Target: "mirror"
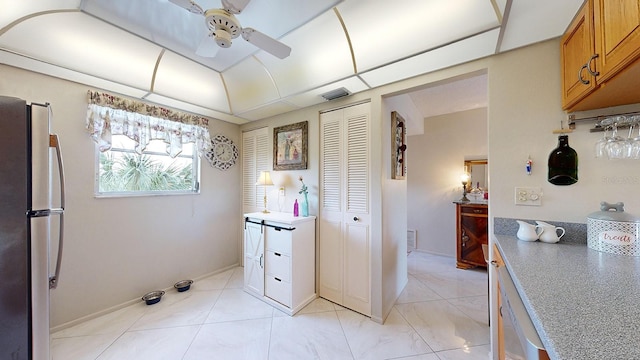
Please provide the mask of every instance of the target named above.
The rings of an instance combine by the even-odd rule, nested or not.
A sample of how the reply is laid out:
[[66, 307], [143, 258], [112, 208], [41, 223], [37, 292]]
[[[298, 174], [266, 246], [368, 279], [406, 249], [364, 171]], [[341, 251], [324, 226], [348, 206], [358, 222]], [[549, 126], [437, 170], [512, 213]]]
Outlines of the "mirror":
[[481, 159], [477, 160], [464, 160], [464, 171], [470, 175], [470, 180], [468, 186], [468, 191], [479, 186], [481, 189], [486, 190], [488, 186], [488, 171], [487, 166], [488, 162], [487, 159]]

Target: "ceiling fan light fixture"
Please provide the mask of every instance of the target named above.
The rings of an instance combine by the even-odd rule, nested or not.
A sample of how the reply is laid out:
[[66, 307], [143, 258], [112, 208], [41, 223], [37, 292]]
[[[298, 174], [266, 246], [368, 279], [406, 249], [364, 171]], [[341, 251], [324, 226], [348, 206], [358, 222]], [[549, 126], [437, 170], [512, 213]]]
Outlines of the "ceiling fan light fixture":
[[350, 93], [346, 88], [342, 87], [341, 88], [335, 89], [322, 94], [321, 95], [324, 99], [328, 101], [333, 100], [347, 96], [351, 95], [351, 91]]
[[205, 21], [208, 28], [212, 31], [218, 31], [222, 30], [230, 34], [231, 38], [235, 38], [239, 36], [241, 32], [242, 28], [239, 22], [236, 17], [232, 14], [223, 9], [210, 9], [205, 12]]
[[230, 34], [227, 31], [223, 30], [216, 30], [213, 34], [216, 42], [220, 47], [224, 48], [228, 48], [230, 47], [232, 42], [232, 38]]
[[[281, 59], [288, 57], [291, 51], [290, 47], [271, 37], [252, 28], [243, 28], [234, 14], [239, 14], [247, 5], [252, 0], [222, 0], [223, 9], [213, 8], [202, 12], [202, 8], [193, 0], [168, 0], [171, 2], [183, 8], [188, 11], [199, 13], [205, 17], [205, 24], [210, 33], [203, 40], [210, 40], [211, 37], [219, 47], [228, 48], [232, 45], [232, 40], [242, 35], [245, 40], [255, 46]], [[213, 57], [217, 53], [216, 49], [211, 49], [205, 41], [201, 41], [196, 52], [197, 55], [205, 57]]]

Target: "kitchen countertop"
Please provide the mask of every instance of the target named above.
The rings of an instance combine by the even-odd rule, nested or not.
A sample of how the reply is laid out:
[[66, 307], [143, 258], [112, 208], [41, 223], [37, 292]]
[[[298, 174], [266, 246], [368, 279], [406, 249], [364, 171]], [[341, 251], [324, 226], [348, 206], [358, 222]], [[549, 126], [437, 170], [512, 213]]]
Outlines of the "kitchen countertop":
[[640, 258], [599, 252], [588, 248], [586, 244], [561, 242], [554, 244], [518, 241], [515, 236], [494, 235], [494, 239], [531, 319], [551, 359], [640, 359]]

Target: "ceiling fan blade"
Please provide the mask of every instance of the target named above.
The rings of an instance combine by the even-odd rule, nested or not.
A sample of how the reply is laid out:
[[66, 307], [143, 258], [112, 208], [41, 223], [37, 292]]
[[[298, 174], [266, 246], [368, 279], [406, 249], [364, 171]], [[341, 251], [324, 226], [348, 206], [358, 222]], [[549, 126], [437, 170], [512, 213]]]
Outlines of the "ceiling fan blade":
[[196, 51], [196, 55], [203, 57], [215, 57], [220, 47], [217, 44], [213, 38], [212, 32], [203, 37]]
[[224, 9], [234, 14], [240, 14], [247, 5], [251, 0], [222, 0], [222, 5]]
[[281, 59], [283, 59], [289, 56], [291, 51], [290, 47], [254, 29], [250, 28], [243, 28], [242, 32], [242, 36], [245, 40], [263, 50]]
[[170, 2], [183, 8], [187, 10], [192, 13], [199, 14], [204, 14], [204, 10], [196, 3], [192, 0], [169, 0]]

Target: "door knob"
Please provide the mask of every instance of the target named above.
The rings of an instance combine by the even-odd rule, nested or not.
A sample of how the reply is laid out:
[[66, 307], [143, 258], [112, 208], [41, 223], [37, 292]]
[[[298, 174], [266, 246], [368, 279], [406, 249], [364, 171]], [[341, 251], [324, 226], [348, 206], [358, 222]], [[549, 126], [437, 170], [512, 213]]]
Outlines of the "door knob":
[[356, 216], [354, 216], [353, 219], [353, 221], [357, 222], [358, 220], [359, 222], [359, 218]]

